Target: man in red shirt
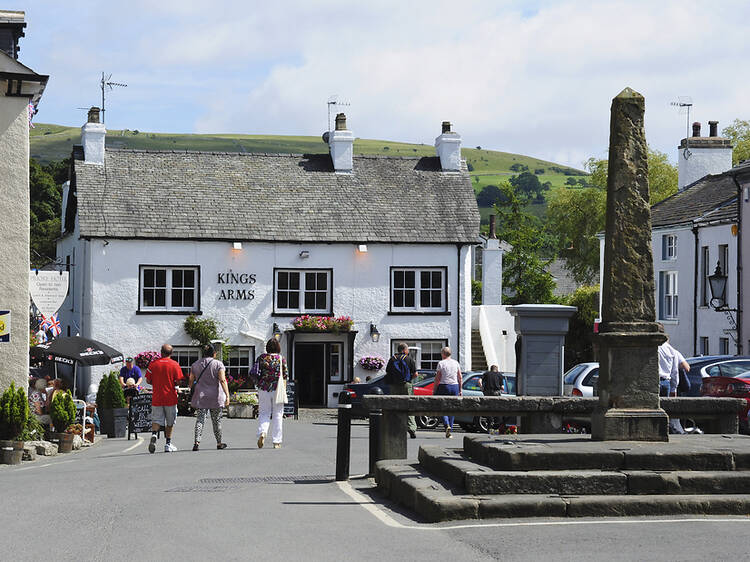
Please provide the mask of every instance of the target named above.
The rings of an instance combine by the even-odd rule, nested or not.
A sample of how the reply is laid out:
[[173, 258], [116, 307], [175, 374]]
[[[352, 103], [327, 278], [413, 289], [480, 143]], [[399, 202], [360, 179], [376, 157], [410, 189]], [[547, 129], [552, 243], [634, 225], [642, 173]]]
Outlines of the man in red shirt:
[[161, 358], [155, 360], [150, 363], [146, 372], [146, 379], [152, 386], [152, 436], [148, 447], [150, 454], [155, 452], [157, 438], [160, 426], [164, 426], [166, 441], [164, 452], [177, 452], [176, 446], [172, 444], [171, 440], [173, 428], [177, 415], [177, 409], [178, 395], [175, 387], [178, 380], [183, 378], [182, 372], [178, 363], [171, 358], [172, 346], [168, 344], [164, 344], [161, 349]]

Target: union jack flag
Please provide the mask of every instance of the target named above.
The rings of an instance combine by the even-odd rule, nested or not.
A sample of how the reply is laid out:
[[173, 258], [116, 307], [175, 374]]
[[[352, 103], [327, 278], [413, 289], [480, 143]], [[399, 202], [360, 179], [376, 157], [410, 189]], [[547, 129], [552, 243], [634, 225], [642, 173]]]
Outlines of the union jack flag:
[[50, 329], [51, 325], [51, 321], [42, 315], [42, 321], [40, 325], [40, 329], [44, 331]]
[[49, 329], [50, 329], [54, 337], [59, 336], [62, 331], [60, 323], [58, 319], [57, 314], [55, 314], [49, 319], [50, 325]]

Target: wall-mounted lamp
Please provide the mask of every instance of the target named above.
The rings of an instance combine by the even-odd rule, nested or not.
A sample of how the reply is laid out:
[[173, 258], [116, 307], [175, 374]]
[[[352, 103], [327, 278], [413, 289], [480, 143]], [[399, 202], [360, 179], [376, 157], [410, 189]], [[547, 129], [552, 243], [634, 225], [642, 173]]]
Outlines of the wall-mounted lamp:
[[371, 323], [370, 326], [370, 333], [372, 341], [376, 343], [378, 342], [380, 337], [380, 333], [377, 328], [375, 324]]
[[243, 246], [242, 247], [242, 242], [233, 242], [232, 249], [237, 251], [242, 250]]
[[308, 258], [309, 258], [310, 254], [310, 252], [306, 250], [304, 250], [299, 252], [299, 257], [303, 259]]
[[718, 261], [714, 274], [708, 277], [709, 285], [711, 293], [711, 298], [710, 305], [717, 311], [736, 311], [736, 309], [728, 309], [726, 302], [726, 288], [728, 276], [722, 273], [721, 267]]
[[359, 244], [357, 247], [357, 251], [361, 253], [366, 253], [368, 252], [368, 248], [366, 244]]
[[278, 341], [280, 341], [282, 334], [282, 333], [277, 323], [273, 323], [273, 337]]

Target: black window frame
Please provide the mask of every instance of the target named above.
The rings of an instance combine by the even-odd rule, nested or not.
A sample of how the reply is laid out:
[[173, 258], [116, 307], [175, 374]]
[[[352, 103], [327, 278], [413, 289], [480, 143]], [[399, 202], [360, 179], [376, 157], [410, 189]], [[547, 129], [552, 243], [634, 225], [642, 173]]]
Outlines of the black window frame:
[[[175, 264], [166, 265], [162, 264], [139, 264], [138, 269], [138, 306], [135, 314], [190, 315], [201, 315], [201, 265]], [[170, 285], [165, 286], [165, 308], [157, 307], [144, 307], [144, 303], [143, 292], [145, 288], [143, 284], [144, 269], [158, 269], [167, 271], [167, 279], [171, 278], [172, 271], [177, 270], [191, 270], [195, 272], [194, 302], [194, 307], [175, 307], [171, 306], [171, 302]], [[169, 306], [166, 305], [169, 301]]]
[[[333, 316], [334, 304], [334, 272], [333, 268], [306, 268], [284, 267], [273, 267], [272, 310], [272, 316], [283, 317], [295, 317], [306, 314], [318, 316]], [[308, 310], [303, 307], [304, 303], [304, 294], [302, 282], [302, 274], [311, 272], [327, 273], [328, 277], [328, 309], [325, 313], [317, 310]], [[300, 273], [299, 303], [300, 305], [299, 310], [295, 311], [288, 309], [279, 310], [277, 307], [277, 276], [278, 272], [293, 272]]]
[[[391, 266], [389, 270], [389, 308], [388, 315], [450, 315], [448, 283], [448, 266]], [[421, 273], [427, 271], [433, 272], [438, 271], [442, 274], [442, 293], [441, 297], [443, 305], [441, 310], [431, 308], [427, 309], [423, 309], [419, 306], [421, 294], [423, 290], [427, 291], [435, 289], [422, 289], [421, 284]], [[395, 308], [394, 303], [394, 273], [397, 271], [405, 271], [414, 272], [415, 282], [415, 299], [414, 297], [415, 306], [413, 309], [404, 307]], [[417, 287], [417, 280], [419, 280], [419, 287]]]

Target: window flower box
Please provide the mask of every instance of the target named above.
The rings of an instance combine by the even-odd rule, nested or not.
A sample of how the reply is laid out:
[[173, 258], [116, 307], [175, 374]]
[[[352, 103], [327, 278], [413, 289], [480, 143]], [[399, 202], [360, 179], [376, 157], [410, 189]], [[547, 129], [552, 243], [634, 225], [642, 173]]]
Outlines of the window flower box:
[[330, 332], [334, 333], [345, 332], [349, 332], [353, 325], [353, 320], [348, 316], [333, 317], [325, 316], [319, 316], [303, 315], [295, 318], [292, 322], [294, 329], [301, 332]]

